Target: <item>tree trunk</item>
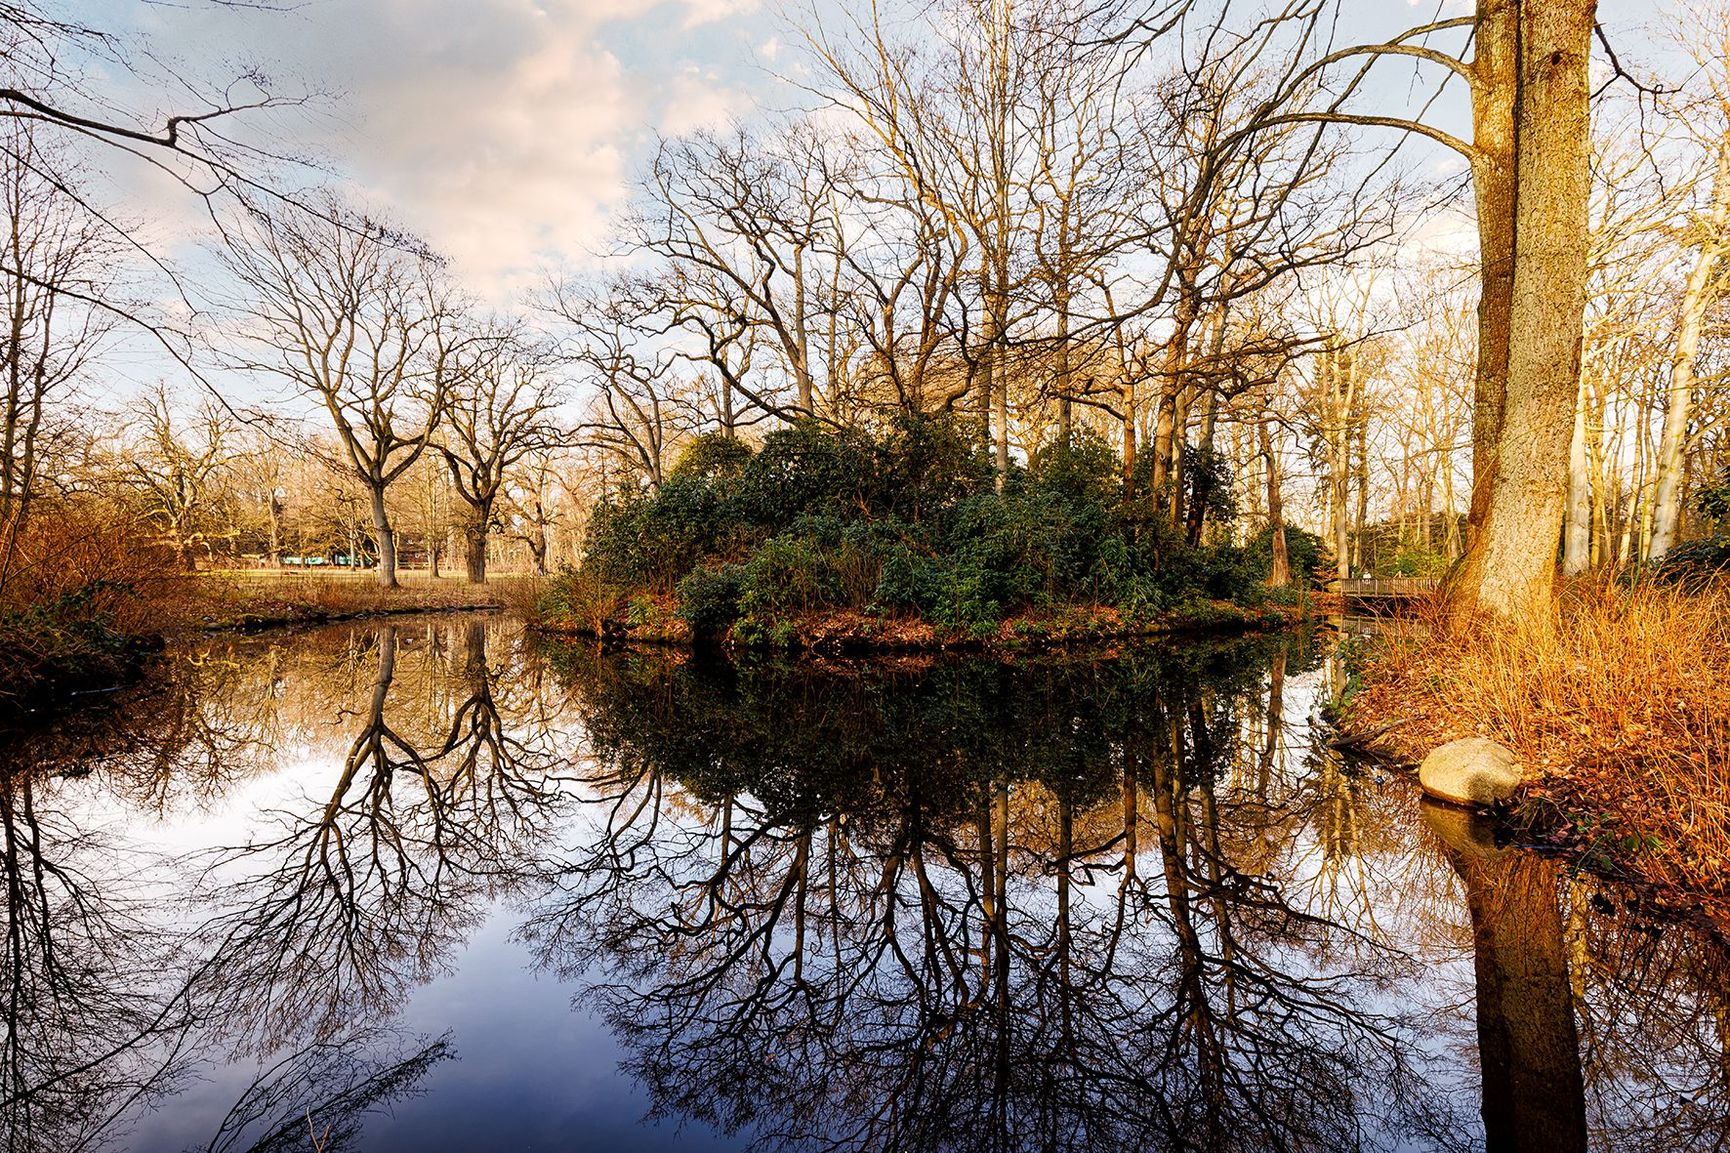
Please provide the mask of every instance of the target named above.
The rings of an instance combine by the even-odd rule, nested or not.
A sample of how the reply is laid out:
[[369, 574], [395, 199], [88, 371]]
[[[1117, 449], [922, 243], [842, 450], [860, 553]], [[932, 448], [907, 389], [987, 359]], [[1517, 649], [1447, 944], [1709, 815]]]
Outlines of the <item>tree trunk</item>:
[[1551, 597], [1567, 481], [1568, 449], [1579, 376], [1586, 277], [1590, 178], [1587, 160], [1589, 133], [1589, 50], [1596, 0], [1530, 0], [1520, 9], [1520, 68], [1513, 291], [1509, 321], [1506, 387], [1495, 444], [1495, 470], [1482, 522], [1472, 539], [1452, 594], [1456, 620], [1485, 614], [1504, 621], [1549, 627], [1553, 620]]
[[282, 568], [281, 520], [282, 516], [282, 504], [273, 491], [267, 496], [268, 534], [268, 563], [271, 568]]
[[1373, 570], [1375, 559], [1373, 550], [1366, 549], [1366, 533], [1369, 492], [1368, 437], [1368, 407], [1360, 402], [1356, 419], [1353, 424], [1356, 447], [1355, 473], [1357, 485], [1357, 496], [1354, 520], [1353, 545], [1355, 567], [1361, 573], [1370, 574]]
[[1569, 453], [1568, 489], [1563, 546], [1563, 573], [1569, 577], [1582, 575], [1590, 566], [1591, 493], [1586, 434], [1586, 391], [1583, 377], [1577, 395], [1572, 436]]
[[1486, 519], [1495, 475], [1506, 389], [1515, 268], [1516, 147], [1516, 106], [1519, 89], [1520, 0], [1478, 0], [1475, 29], [1472, 174], [1480, 244], [1481, 286], [1478, 313], [1478, 360], [1475, 380], [1472, 438], [1473, 479], [1467, 521], [1468, 547]]
[[1181, 450], [1177, 446], [1183, 434], [1178, 409], [1186, 372], [1189, 332], [1198, 309], [1186, 290], [1180, 295], [1170, 341], [1167, 347], [1154, 437], [1151, 482], [1154, 496], [1171, 504], [1172, 493], [1168, 490], [1181, 485], [1182, 479], [1173, 463], [1180, 460]]
[[1134, 476], [1137, 459], [1136, 403], [1134, 378], [1125, 365], [1120, 380], [1122, 469], [1122, 486], [1125, 499], [1133, 498], [1135, 486]]
[[[379, 552], [377, 582], [381, 588], [393, 589], [399, 586], [396, 568], [396, 551], [394, 530], [390, 522], [385, 500], [385, 488], [383, 484], [374, 484], [370, 491], [370, 504], [372, 521]], [[351, 565], [358, 562], [358, 557], [351, 555]]]
[[471, 584], [485, 584], [487, 577], [487, 521], [477, 514], [464, 524], [464, 556], [466, 581]]
[[1268, 423], [1265, 419], [1258, 424], [1259, 442], [1267, 473], [1267, 511], [1270, 529], [1271, 566], [1268, 584], [1276, 588], [1287, 587], [1291, 579], [1283, 513], [1279, 471], [1268, 428]]

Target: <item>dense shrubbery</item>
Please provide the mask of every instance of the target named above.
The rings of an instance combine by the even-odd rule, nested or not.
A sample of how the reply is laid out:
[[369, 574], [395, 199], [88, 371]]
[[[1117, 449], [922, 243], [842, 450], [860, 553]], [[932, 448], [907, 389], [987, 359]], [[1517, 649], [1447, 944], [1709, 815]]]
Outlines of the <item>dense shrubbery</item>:
[[170, 558], [161, 550], [137, 541], [126, 521], [73, 506], [41, 507], [36, 516], [0, 543], [7, 563], [0, 570], [0, 713], [40, 694], [83, 685], [109, 682], [125, 673], [144, 642], [159, 632], [158, 609], [146, 592], [159, 596], [168, 585]]
[[[877, 613], [917, 615], [942, 626], [976, 632], [992, 631], [1009, 614], [1031, 607], [1078, 602], [1108, 604], [1140, 617], [1194, 598], [1246, 600], [1255, 597], [1268, 571], [1267, 547], [1186, 547], [1152, 499], [1122, 500], [1119, 457], [1092, 437], [1042, 451], [997, 489], [988, 454], [957, 420], [905, 417], [878, 438], [804, 422], [769, 434], [759, 450], [711, 435], [691, 442], [660, 489], [607, 502], [594, 516], [583, 572], [565, 577], [551, 595], [581, 605], [583, 615], [608, 602], [605, 588], [677, 594], [678, 613], [699, 635], [734, 629], [744, 638], [779, 636], [790, 618], [814, 609], [848, 608]], [[1294, 572], [1314, 571], [1321, 546], [1311, 535], [1289, 529]], [[1228, 477], [1209, 478], [1210, 501], [1229, 504]]]

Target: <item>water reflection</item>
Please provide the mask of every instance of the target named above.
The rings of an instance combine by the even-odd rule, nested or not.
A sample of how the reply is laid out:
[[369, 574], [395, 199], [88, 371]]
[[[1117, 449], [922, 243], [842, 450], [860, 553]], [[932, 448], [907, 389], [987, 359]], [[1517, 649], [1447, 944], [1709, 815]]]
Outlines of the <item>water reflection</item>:
[[[0, 784], [8, 946], [1, 1116], [8, 1149], [276, 1149], [392, 1147], [383, 1105], [438, 1116], [440, 1068], [459, 1068], [465, 1036], [403, 1027], [416, 993], [475, 961], [469, 941], [502, 916], [546, 981], [544, 1013], [601, 1012], [651, 1113], [768, 1148], [953, 1149], [1721, 1149], [1730, 1108], [1725, 948], [1710, 930], [1661, 920], [1633, 896], [1505, 846], [1326, 750], [1311, 715], [1330, 677], [1326, 644], [1278, 637], [1108, 657], [741, 666], [532, 644], [501, 621], [466, 617], [222, 641], [179, 654], [148, 689], [5, 742]], [[610, 1077], [614, 1054], [562, 1052], [584, 1078]], [[527, 1072], [550, 1056], [470, 1033]]]
[[[608, 970], [611, 1017], [663, 1107], [727, 1128], [749, 1126], [776, 1143], [891, 1149], [1079, 1147], [1364, 1148], [1385, 1119], [1412, 1114], [1417, 1053], [1399, 1011], [1376, 994], [1415, 965], [1410, 955], [1366, 938], [1364, 893], [1350, 891], [1347, 856], [1373, 847], [1339, 835], [1342, 814], [1371, 802], [1338, 766], [1310, 766], [1282, 743], [1284, 654], [1237, 649], [1167, 660], [945, 665], [889, 677], [812, 677], [784, 668], [706, 670], [648, 659], [574, 657], [565, 668], [578, 685], [614, 815], [588, 853], [571, 859], [527, 930], [543, 959], [577, 970]], [[1315, 916], [1318, 897], [1341, 915]]]

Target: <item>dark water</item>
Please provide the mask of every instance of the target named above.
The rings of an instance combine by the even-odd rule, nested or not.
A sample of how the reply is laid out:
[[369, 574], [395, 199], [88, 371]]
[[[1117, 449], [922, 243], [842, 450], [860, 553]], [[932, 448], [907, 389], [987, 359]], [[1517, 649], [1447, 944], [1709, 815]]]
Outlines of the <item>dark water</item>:
[[731, 668], [662, 655], [539, 647], [506, 622], [470, 617], [219, 640], [172, 654], [151, 685], [4, 741], [0, 785], [6, 929], [1, 1117], [7, 1150], [608, 1150], [782, 1148], [890, 1150], [1716, 1149], [1730, 1144], [1730, 970], [1721, 944], [1604, 883], [1485, 840], [1482, 830], [1421, 805], [1409, 783], [1345, 764], [1325, 747], [1315, 709], [1339, 675], [1323, 642], [1290, 636], [1003, 665], [982, 659]]

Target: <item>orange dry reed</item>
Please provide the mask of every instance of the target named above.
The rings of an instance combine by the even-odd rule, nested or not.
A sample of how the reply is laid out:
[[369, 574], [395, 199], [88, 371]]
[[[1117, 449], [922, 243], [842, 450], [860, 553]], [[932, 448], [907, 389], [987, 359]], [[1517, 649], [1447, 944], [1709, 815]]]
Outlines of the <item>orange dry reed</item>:
[[1730, 587], [1688, 591], [1662, 586], [1581, 585], [1568, 589], [1554, 633], [1523, 635], [1487, 629], [1455, 636], [1434, 621], [1419, 621], [1412, 631], [1383, 642], [1346, 714], [1345, 728], [1414, 761], [1444, 741], [1477, 733], [1498, 740], [1516, 752], [1524, 764], [1530, 794], [1550, 798], [1573, 823], [1574, 843], [1617, 866], [1730, 911], [1730, 640]]

